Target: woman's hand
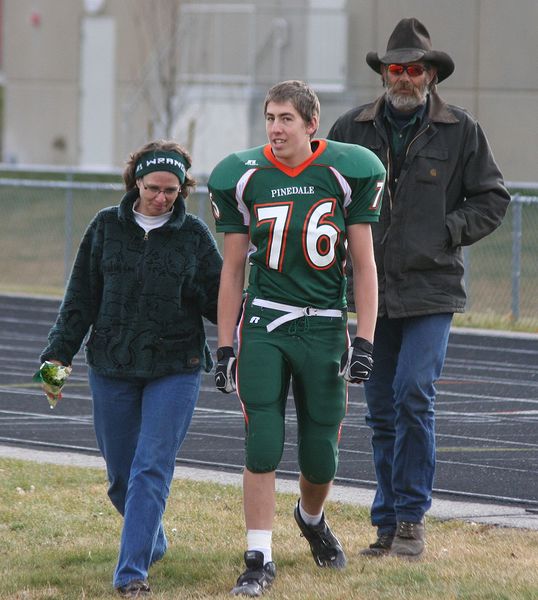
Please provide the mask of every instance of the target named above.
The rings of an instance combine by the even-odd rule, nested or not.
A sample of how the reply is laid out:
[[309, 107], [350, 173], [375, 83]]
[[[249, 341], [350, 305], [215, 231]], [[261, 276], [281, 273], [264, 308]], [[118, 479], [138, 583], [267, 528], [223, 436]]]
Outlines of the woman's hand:
[[49, 359], [42, 364], [39, 370], [34, 376], [34, 380], [41, 382], [41, 386], [47, 397], [50, 407], [53, 408], [62, 397], [61, 390], [67, 378], [70, 374], [72, 369], [71, 366], [67, 366], [55, 359]]

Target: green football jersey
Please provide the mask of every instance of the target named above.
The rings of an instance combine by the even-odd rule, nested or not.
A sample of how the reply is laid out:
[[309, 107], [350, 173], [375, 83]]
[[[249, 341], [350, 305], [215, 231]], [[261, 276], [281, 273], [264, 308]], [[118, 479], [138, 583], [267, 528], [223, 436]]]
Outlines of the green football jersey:
[[386, 171], [379, 159], [369, 150], [361, 146], [325, 140], [314, 140], [312, 144], [313, 154], [302, 164], [294, 168], [287, 167], [274, 157], [269, 144], [232, 154], [219, 163], [212, 172], [208, 184], [217, 233], [248, 233], [250, 241], [249, 256], [250, 270], [248, 291], [261, 298], [298, 306], [311, 306], [319, 308], [345, 308], [346, 226], [378, 221]]

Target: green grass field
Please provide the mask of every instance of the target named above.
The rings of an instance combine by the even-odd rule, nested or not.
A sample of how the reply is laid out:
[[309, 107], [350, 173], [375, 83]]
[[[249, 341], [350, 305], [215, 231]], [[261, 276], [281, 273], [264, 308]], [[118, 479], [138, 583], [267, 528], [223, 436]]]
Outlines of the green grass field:
[[[0, 226], [3, 254], [0, 270], [0, 286], [2, 290], [16, 292], [62, 294], [64, 283], [65, 230], [66, 194], [64, 190], [26, 188], [22, 189], [6, 188], [0, 188], [3, 217]], [[72, 259], [87, 225], [99, 209], [117, 203], [119, 193], [104, 191], [73, 191], [73, 242], [70, 250]]]
[[[0, 186], [0, 200], [3, 216], [0, 222], [0, 238], [2, 242], [2, 259], [0, 263], [0, 292], [63, 295], [65, 271], [69, 269], [86, 226], [100, 208], [118, 203], [122, 192], [97, 190], [74, 190], [73, 195], [72, 241], [66, 251], [65, 234], [66, 193], [65, 189]], [[456, 324], [478, 327], [487, 327], [538, 332], [538, 208], [538, 204], [523, 205], [523, 218], [519, 322], [514, 322], [512, 310], [512, 214], [510, 209], [501, 227], [491, 235], [469, 249], [469, 261], [466, 280], [469, 298], [467, 315], [456, 317]], [[201, 192], [188, 199], [188, 210], [204, 219], [214, 232], [214, 226], [206, 194]], [[221, 235], [216, 239], [221, 244]]]
[[[0, 238], [2, 242], [2, 259], [0, 263], [0, 292], [62, 295], [64, 287], [66, 244], [65, 228], [66, 224], [66, 193], [65, 189], [37, 188], [17, 188], [0, 186], [0, 202], [3, 214], [0, 223]], [[72, 242], [67, 250], [70, 257], [69, 268], [75, 255], [83, 233], [95, 214], [102, 208], [118, 204], [123, 192], [103, 190], [73, 190], [72, 195]], [[188, 212], [210, 216], [205, 195], [195, 194], [188, 201]], [[207, 217], [206, 221], [214, 232], [212, 220]]]
[[[427, 520], [427, 550], [423, 561], [415, 563], [386, 558], [380, 560], [364, 559], [357, 554], [371, 539], [373, 530], [369, 524], [367, 510], [332, 502], [327, 505], [328, 519], [343, 543], [349, 559], [348, 569], [341, 572], [320, 569], [314, 564], [307, 545], [293, 522], [292, 511], [297, 496], [279, 493], [273, 538], [274, 556], [278, 571], [274, 586], [265, 597], [274, 600], [536, 600], [538, 596], [538, 531], [508, 529], [455, 521], [443, 522]], [[47, 465], [0, 458], [0, 600], [69, 600], [114, 598], [111, 580], [117, 554], [121, 520], [108, 501], [104, 470]], [[225, 599], [242, 568], [244, 545], [241, 491], [236, 487], [180, 480], [174, 480], [165, 519], [170, 544], [168, 553], [149, 573], [155, 599]]]

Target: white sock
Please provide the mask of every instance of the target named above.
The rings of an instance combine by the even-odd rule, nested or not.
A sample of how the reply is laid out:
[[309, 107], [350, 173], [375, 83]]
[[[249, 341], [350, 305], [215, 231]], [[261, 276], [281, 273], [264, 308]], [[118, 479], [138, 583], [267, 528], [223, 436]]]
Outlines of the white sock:
[[262, 552], [264, 556], [264, 564], [272, 561], [272, 552], [271, 548], [272, 538], [272, 530], [247, 530], [247, 550], [253, 550]]
[[320, 523], [323, 515], [323, 509], [318, 515], [312, 515], [306, 512], [303, 507], [299, 501], [299, 511], [300, 515], [304, 522], [308, 525], [316, 525]]

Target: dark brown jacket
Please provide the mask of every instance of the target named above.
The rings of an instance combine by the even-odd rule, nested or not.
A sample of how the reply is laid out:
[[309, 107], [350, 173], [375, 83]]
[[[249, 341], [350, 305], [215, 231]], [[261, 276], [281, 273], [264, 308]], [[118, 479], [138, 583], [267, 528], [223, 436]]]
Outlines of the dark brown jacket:
[[[471, 245], [490, 233], [500, 225], [510, 201], [510, 197], [481, 127], [465, 110], [445, 103], [436, 92], [431, 92], [429, 110], [418, 132], [409, 144], [400, 175], [393, 189], [386, 185], [379, 223], [372, 224], [379, 285], [379, 315], [394, 318], [449, 312], [464, 312], [466, 297], [463, 281], [464, 270], [462, 246]], [[335, 122], [327, 137], [334, 140], [362, 145], [376, 153], [387, 169], [387, 181], [391, 180], [391, 156], [388, 134], [383, 116], [385, 96], [373, 102], [348, 111]], [[348, 286], [348, 303], [353, 307], [353, 301]]]

